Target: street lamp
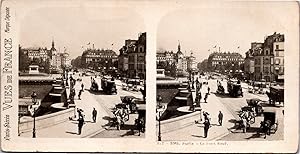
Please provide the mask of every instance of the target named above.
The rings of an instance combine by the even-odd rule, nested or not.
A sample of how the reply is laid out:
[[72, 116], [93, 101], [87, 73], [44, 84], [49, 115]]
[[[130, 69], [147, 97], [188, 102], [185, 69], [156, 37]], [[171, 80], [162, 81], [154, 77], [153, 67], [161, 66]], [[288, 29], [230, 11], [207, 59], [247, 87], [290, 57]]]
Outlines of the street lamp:
[[157, 111], [159, 114], [158, 120], [159, 124], [158, 135], [158, 141], [161, 141], [161, 126], [160, 122], [161, 120], [160, 119], [162, 110], [163, 112], [163, 107], [161, 105], [162, 98], [159, 94], [157, 97], [158, 106], [157, 107]]
[[36, 138], [36, 134], [35, 121], [35, 115], [36, 117], [35, 113], [36, 114], [35, 106], [33, 106], [34, 105], [36, 105], [37, 101], [36, 99], [37, 95], [34, 91], [33, 91], [32, 95], [31, 95], [33, 105], [32, 105], [33, 109], [33, 119], [34, 117], [33, 122], [33, 134], [32, 138]]

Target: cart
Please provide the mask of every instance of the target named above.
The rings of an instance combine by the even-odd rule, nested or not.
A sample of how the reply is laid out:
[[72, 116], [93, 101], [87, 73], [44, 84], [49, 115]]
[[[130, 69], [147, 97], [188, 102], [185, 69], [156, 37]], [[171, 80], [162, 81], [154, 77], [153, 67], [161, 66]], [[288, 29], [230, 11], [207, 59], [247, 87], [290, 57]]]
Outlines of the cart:
[[260, 126], [260, 132], [258, 133], [262, 133], [265, 135], [264, 139], [265, 137], [266, 139], [266, 135], [270, 135], [271, 133], [275, 134], [278, 128], [278, 119], [276, 117], [276, 112], [274, 111], [267, 111], [269, 112], [265, 112], [263, 113], [264, 117], [264, 119], [265, 120], [261, 121]]
[[239, 81], [237, 80], [229, 80], [227, 83], [227, 88], [230, 96], [234, 97], [241, 96], [243, 97], [243, 94], [241, 85]]
[[223, 86], [222, 85], [218, 85], [218, 88], [216, 92], [218, 94], [225, 94], [225, 90]]
[[268, 95], [269, 99], [269, 103], [275, 105], [276, 103], [277, 102], [282, 103], [280, 102], [284, 103], [284, 88], [281, 86], [271, 86], [270, 88], [270, 92], [265, 93]]
[[135, 113], [137, 109], [136, 103], [134, 103], [134, 100], [137, 98], [133, 96], [121, 96], [120, 98], [122, 102], [122, 104], [123, 104], [127, 106], [128, 106], [128, 107], [130, 111], [130, 113]]
[[256, 116], [260, 116], [263, 112], [263, 108], [260, 103], [263, 102], [259, 99], [257, 98], [254, 98], [250, 99], [246, 99], [248, 106], [254, 108], [251, 110], [253, 110]]
[[113, 78], [103, 77], [101, 80], [101, 87], [104, 92], [108, 94], [117, 94], [117, 91], [115, 82]]

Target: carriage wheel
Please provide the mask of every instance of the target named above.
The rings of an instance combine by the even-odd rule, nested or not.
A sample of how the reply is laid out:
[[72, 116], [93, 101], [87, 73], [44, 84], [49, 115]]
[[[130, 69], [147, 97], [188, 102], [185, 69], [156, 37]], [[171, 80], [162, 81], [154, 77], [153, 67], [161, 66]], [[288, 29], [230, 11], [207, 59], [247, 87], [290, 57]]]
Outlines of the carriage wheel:
[[253, 116], [249, 121], [250, 124], [254, 124], [255, 122], [255, 117]]

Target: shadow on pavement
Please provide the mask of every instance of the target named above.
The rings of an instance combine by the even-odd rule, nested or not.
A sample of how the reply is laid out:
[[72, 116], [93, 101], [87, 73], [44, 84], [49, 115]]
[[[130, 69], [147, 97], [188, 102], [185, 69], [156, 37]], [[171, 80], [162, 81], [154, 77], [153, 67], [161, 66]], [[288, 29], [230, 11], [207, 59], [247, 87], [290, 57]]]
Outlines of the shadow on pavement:
[[191, 135], [191, 136], [200, 138], [204, 138], [204, 136], [195, 135]]
[[244, 139], [248, 139], [247, 140], [254, 138], [261, 138], [261, 134], [260, 133], [256, 133], [251, 136]]
[[79, 133], [75, 132], [66, 131], [66, 133], [71, 134], [76, 134], [77, 135]]
[[[116, 127], [113, 121], [113, 118], [112, 118], [108, 116], [105, 116], [101, 118], [108, 121], [107, 122], [104, 126], [103, 124], [102, 127], [103, 127], [107, 130], [116, 130], [116, 128]], [[115, 128], [115, 129], [108, 129], [110, 128]]]
[[226, 93], [224, 94], [219, 94], [215, 92], [210, 92], [214, 94], [215, 94], [216, 97], [225, 98], [233, 98]]
[[128, 131], [124, 134], [120, 135], [120, 137], [130, 136], [135, 135], [134, 130], [129, 130], [131, 131]]
[[107, 94], [101, 90], [95, 91], [93, 91], [89, 89], [87, 91], [91, 93], [91, 94], [98, 95], [109, 95]]

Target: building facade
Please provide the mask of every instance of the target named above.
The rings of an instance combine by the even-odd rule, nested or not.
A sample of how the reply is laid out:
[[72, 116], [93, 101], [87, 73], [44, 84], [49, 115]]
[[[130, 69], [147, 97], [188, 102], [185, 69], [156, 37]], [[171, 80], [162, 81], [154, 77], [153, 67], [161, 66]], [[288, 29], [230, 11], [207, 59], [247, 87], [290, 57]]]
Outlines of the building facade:
[[118, 69], [114, 67], [114, 63], [118, 60], [118, 57], [116, 53], [112, 50], [106, 49], [108, 50], [100, 49], [95, 49], [87, 48], [83, 53], [81, 58], [82, 64], [85, 68], [86, 68], [97, 70], [101, 70], [102, 72], [106, 72], [116, 69]]
[[254, 57], [254, 53], [259, 53], [263, 51], [263, 43], [256, 42], [252, 42], [251, 45], [251, 49], [249, 49], [246, 53], [246, 55], [244, 65], [244, 70], [246, 78], [246, 79], [251, 80], [254, 78], [255, 67], [257, 67], [256, 62], [255, 64], [255, 59], [258, 59]]
[[[183, 54], [181, 50], [181, 46], [179, 42], [177, 49], [177, 52], [175, 53], [172, 51], [163, 51], [165, 52], [158, 51], [156, 55], [157, 68], [158, 67], [164, 67], [159, 65], [163, 64], [170, 67], [169, 68], [169, 69], [176, 69], [176, 76], [186, 76], [190, 73], [196, 72], [197, 71], [197, 67], [196, 58], [194, 57], [192, 51], [191, 54], [188, 56]], [[166, 69], [166, 72], [171, 71], [166, 68], [163, 69]], [[174, 68], [171, 66], [176, 65], [176, 67]]]
[[135, 44], [134, 44], [129, 48], [128, 53], [128, 69], [129, 77], [132, 78], [136, 78], [145, 79], [146, 77], [146, 33], [141, 33], [140, 35], [139, 33], [138, 39]]
[[244, 63], [244, 59], [241, 54], [233, 52], [234, 53], [226, 52], [215, 52], [211, 54], [210, 54], [208, 58], [208, 63], [207, 63], [209, 71], [215, 71], [223, 73], [225, 72], [229, 73], [230, 72], [232, 73], [241, 71], [241, 65], [245, 64]]
[[49, 69], [59, 71], [57, 70], [62, 70], [62, 66], [63, 68], [66, 63], [67, 65], [68, 53], [66, 56], [66, 53], [60, 53], [56, 50], [54, 40], [52, 40], [52, 44], [50, 49], [45, 48], [47, 47], [41, 48], [43, 47], [38, 47], [32, 48], [34, 47], [25, 48], [19, 47], [19, 52], [21, 52], [29, 58], [31, 62], [29, 63], [33, 63], [40, 66], [42, 69], [49, 61]]
[[280, 79], [283, 79], [284, 71], [284, 35], [276, 32], [272, 35], [270, 35], [265, 38], [264, 43], [255, 43], [260, 45], [256, 49], [253, 47], [256, 45], [255, 44], [250, 47], [255, 49], [254, 51], [253, 49], [251, 53], [254, 58], [254, 75], [253, 80], [259, 81], [263, 80], [268, 82], [273, 81]]
[[146, 33], [144, 32], [145, 33], [140, 33], [137, 40], [133, 40], [129, 39], [125, 40], [125, 44], [124, 45], [119, 51], [120, 51], [120, 55], [118, 57], [118, 71], [124, 76], [130, 78], [136, 78], [145, 79], [146, 77]]

